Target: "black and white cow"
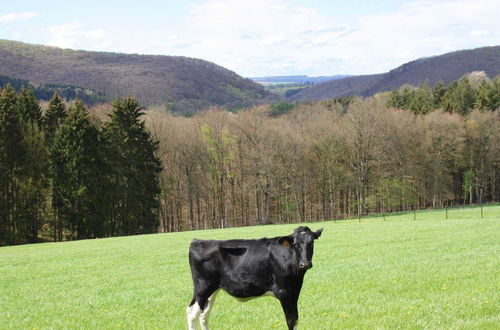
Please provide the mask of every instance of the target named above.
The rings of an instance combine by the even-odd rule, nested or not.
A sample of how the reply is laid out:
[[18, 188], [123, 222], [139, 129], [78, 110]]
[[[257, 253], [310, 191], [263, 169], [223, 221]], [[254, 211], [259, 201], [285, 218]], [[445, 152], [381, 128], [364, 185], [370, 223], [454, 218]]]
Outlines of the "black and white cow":
[[312, 267], [313, 248], [314, 240], [320, 237], [322, 229], [313, 232], [306, 226], [297, 227], [292, 235], [279, 237], [245, 240], [241, 239], [233, 240], [192, 240], [189, 250], [189, 258], [194, 288], [194, 295], [186, 310], [189, 330], [195, 329], [198, 318], [202, 329], [208, 329], [208, 318], [216, 295], [219, 289], [223, 289], [241, 301], [265, 295], [271, 295], [279, 300], [284, 311], [289, 329], [295, 329], [298, 317], [297, 304], [305, 273]]

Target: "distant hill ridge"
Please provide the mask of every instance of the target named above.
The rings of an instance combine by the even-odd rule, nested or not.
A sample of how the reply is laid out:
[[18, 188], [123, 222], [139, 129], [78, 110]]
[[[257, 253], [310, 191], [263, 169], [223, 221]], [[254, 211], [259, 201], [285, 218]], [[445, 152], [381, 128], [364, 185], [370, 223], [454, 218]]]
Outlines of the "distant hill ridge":
[[0, 40], [0, 75], [27, 80], [36, 86], [46, 84], [68, 85], [91, 89], [115, 96], [134, 95], [145, 105], [163, 105], [174, 111], [183, 112], [191, 112], [212, 106], [219, 106], [231, 109], [249, 106], [262, 103], [275, 101], [277, 97], [268, 92], [260, 85], [216, 64], [199, 59], [175, 56], [144, 55], [73, 50], [47, 46], [28, 44], [16, 41]]
[[447, 84], [470, 72], [477, 71], [484, 71], [490, 78], [500, 74], [500, 46], [493, 46], [452, 52], [442, 55], [418, 59], [402, 65], [386, 73], [371, 75], [354, 76], [346, 78], [324, 82], [303, 90], [288, 99], [294, 101], [321, 100], [353, 95], [368, 96], [381, 92], [396, 89], [405, 84], [420, 85], [426, 81], [433, 85], [441, 81]]

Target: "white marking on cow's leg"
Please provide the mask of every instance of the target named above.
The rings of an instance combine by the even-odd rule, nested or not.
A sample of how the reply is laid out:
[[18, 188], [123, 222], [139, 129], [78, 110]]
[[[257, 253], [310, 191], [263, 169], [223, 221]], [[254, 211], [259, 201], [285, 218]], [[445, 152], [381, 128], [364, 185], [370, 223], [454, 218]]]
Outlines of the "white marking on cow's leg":
[[200, 321], [201, 329], [204, 330], [208, 330], [208, 324], [210, 312], [212, 308], [217, 294], [219, 290], [217, 290], [209, 297], [207, 302], [205, 308], [200, 315]]
[[297, 330], [298, 329], [297, 324], [298, 326], [298, 319], [297, 319], [293, 328], [293, 330]]
[[201, 313], [201, 309], [197, 301], [192, 305], [187, 307], [186, 311], [188, 324], [188, 329], [191, 330], [195, 330], [196, 328], [196, 322], [198, 319]]

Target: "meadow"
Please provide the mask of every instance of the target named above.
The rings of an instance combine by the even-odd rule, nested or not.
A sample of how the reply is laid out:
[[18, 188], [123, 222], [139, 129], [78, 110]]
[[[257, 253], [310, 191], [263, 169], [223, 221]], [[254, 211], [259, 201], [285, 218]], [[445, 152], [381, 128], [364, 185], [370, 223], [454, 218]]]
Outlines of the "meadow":
[[[431, 329], [498, 329], [500, 325], [500, 204], [484, 207], [482, 219], [479, 208], [450, 209], [446, 220], [444, 210], [418, 212], [414, 221], [412, 213], [378, 217], [306, 224], [314, 230], [324, 227], [323, 236], [315, 243], [314, 267], [308, 271], [299, 301], [299, 329], [371, 329], [376, 328]], [[139, 329], [186, 329], [185, 309], [192, 296], [192, 285], [187, 256], [189, 241], [195, 237], [220, 239], [271, 237], [290, 233], [298, 224], [289, 224], [149, 235], [6, 247], [0, 248], [0, 329], [112, 329], [116, 328]], [[241, 303], [224, 293], [219, 293], [209, 322], [213, 329], [287, 329], [279, 301], [269, 296]]]

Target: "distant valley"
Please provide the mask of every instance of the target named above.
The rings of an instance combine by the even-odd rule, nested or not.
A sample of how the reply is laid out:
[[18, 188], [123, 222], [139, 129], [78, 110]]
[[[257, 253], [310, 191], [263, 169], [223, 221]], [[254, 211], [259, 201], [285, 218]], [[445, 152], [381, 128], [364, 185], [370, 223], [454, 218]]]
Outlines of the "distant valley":
[[255, 77], [249, 78], [256, 82], [264, 85], [269, 84], [297, 84], [295, 83], [304, 84], [314, 84], [332, 80], [340, 79], [349, 77], [349, 75], [320, 76], [295, 75], [289, 76], [275, 76], [259, 77]]

